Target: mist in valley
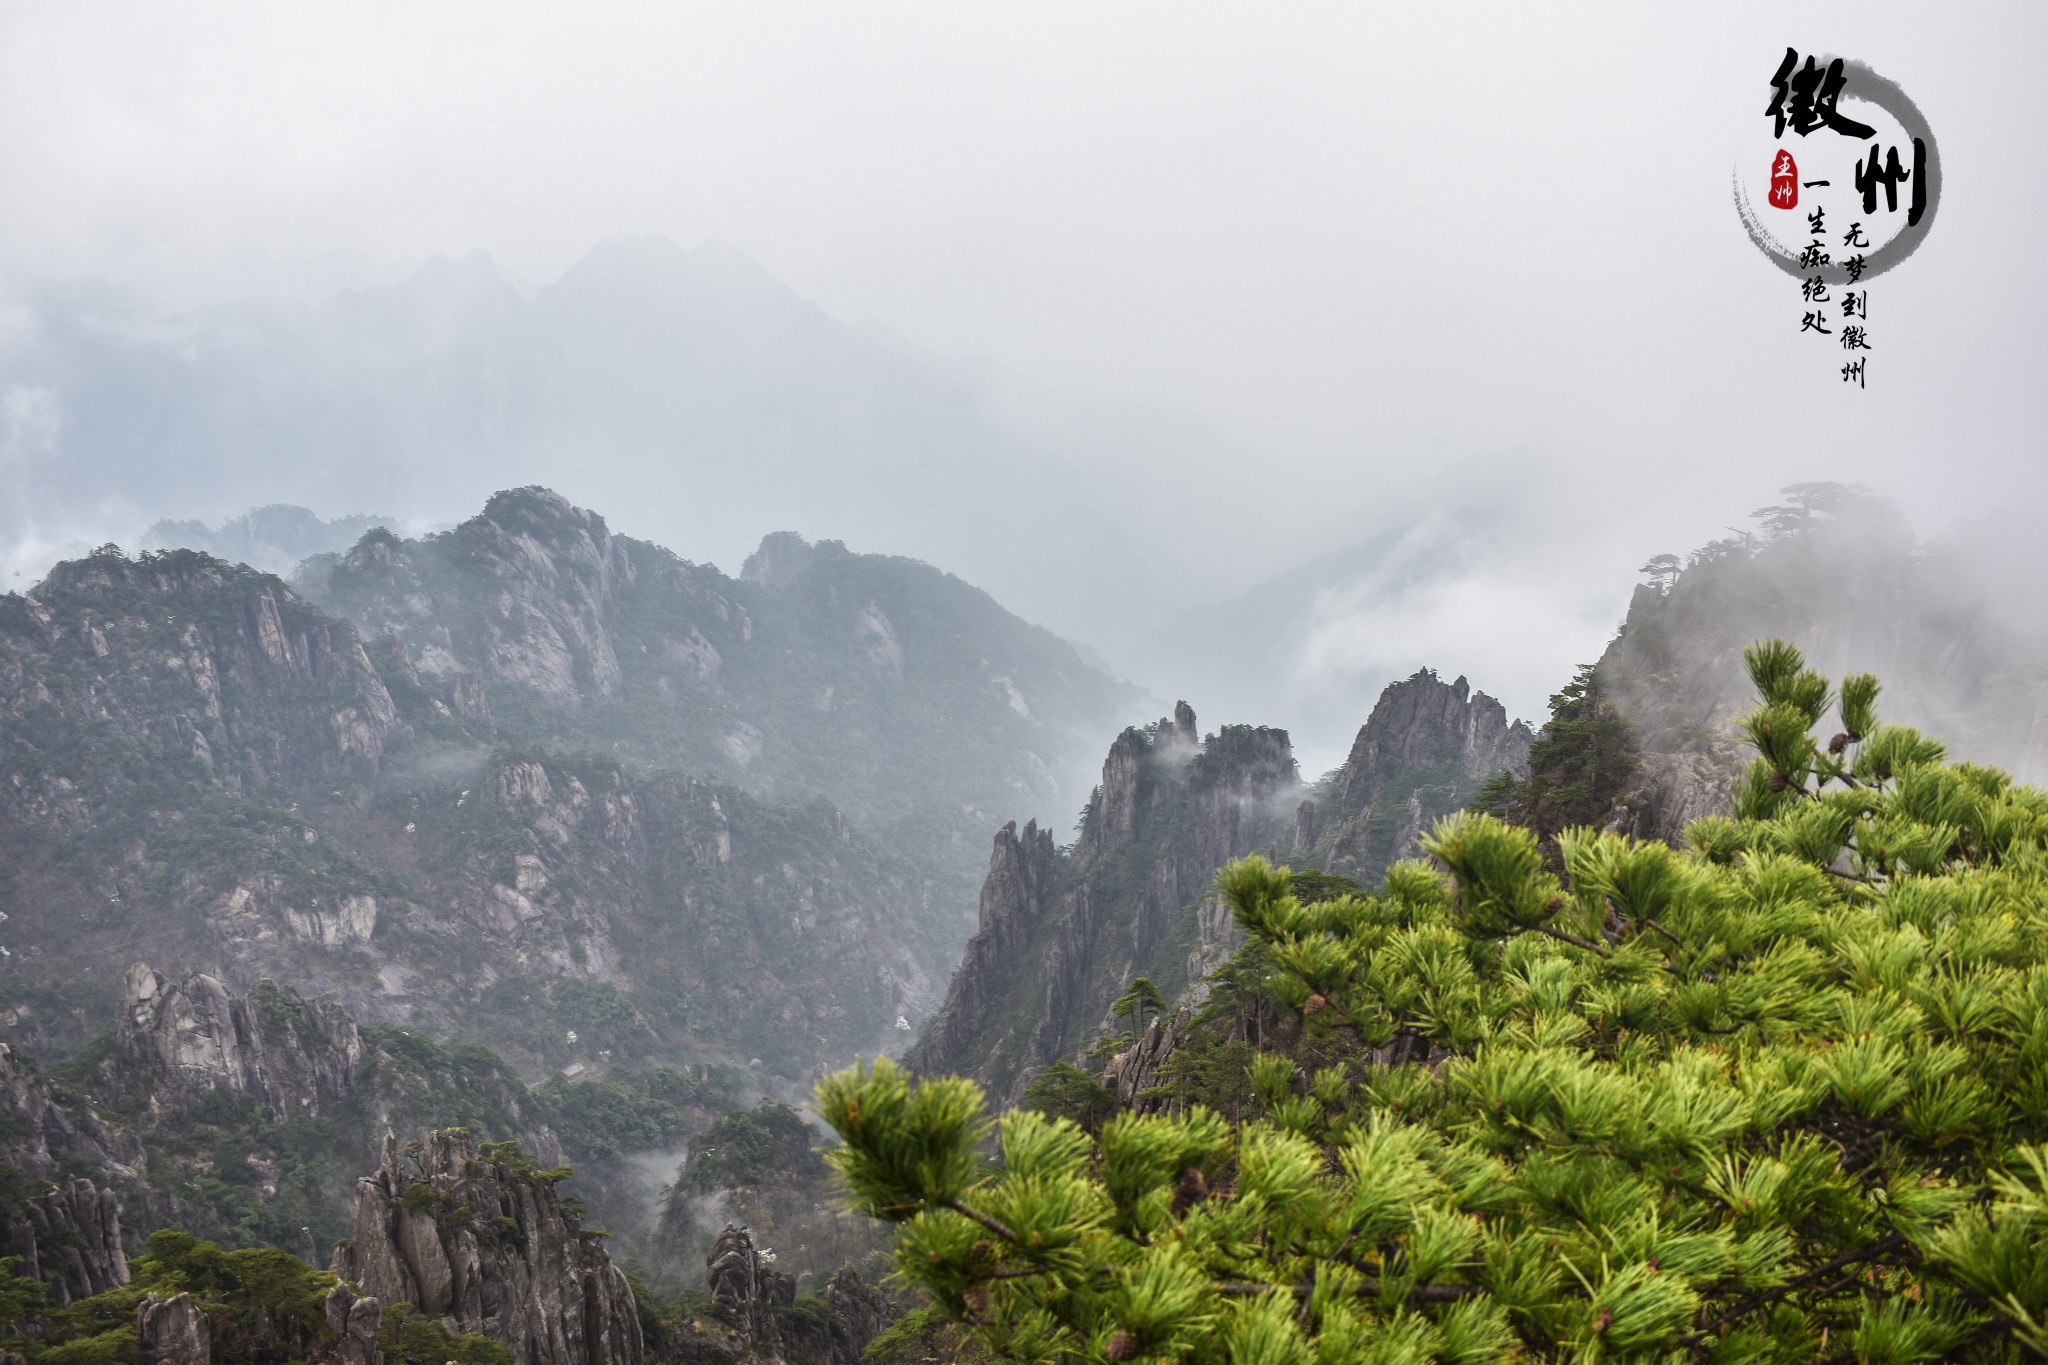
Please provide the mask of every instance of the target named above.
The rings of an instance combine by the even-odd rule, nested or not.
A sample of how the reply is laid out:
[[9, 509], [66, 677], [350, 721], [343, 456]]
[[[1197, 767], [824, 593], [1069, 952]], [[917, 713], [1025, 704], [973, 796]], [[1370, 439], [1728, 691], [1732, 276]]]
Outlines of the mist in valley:
[[[1192, 1010], [1245, 937], [1215, 890], [1218, 868], [1253, 852], [1367, 890], [1442, 817], [1528, 784], [1542, 729], [1583, 665], [1630, 738], [1580, 817], [1651, 840], [1728, 803], [1749, 641], [1783, 635], [1829, 674], [1878, 673], [1881, 718], [1925, 727], [1961, 758], [2048, 783], [2048, 386], [2030, 57], [2048, 37], [2048, 10], [2006, 3], [1951, 17], [1884, 2], [1842, 16], [1770, 5], [1389, 6], [716, 4], [163, 7], [89, 0], [0, 16], [0, 1056], [58, 1064], [114, 1125], [87, 1176], [138, 1212], [178, 1207], [227, 1244], [340, 1229], [381, 1123], [463, 1127], [567, 1160], [661, 1292], [696, 1314], [705, 1255], [727, 1220], [748, 1224], [811, 1289], [882, 1245], [876, 1226], [843, 1213], [801, 1110], [820, 1078], [857, 1058], [937, 1056], [1014, 1092], [1069, 1055], [1114, 1099], [1120, 1001], [1140, 976]], [[1749, 242], [1729, 196], [1785, 47], [1852, 54], [1907, 87], [1940, 136], [1946, 187], [1925, 247], [1870, 283], [1868, 385], [1842, 383], [1840, 348], [1800, 330], [1801, 288]], [[257, 1061], [156, 1066], [209, 1028]], [[213, 1142], [243, 1143], [266, 1192], [213, 1180]], [[0, 1159], [56, 1179], [40, 1127]]]

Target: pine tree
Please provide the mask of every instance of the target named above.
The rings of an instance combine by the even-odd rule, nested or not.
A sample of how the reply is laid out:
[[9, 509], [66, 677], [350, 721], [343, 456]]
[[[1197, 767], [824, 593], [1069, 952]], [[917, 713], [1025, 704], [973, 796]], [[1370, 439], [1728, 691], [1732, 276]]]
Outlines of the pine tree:
[[1549, 699], [1550, 718], [1529, 749], [1527, 777], [1503, 773], [1486, 783], [1472, 806], [1533, 830], [1549, 852], [1558, 834], [1572, 826], [1604, 822], [1635, 777], [1640, 753], [1629, 725], [1606, 700], [1596, 664], [1577, 668], [1572, 680]]
[[1147, 1012], [1156, 1018], [1165, 1012], [1165, 1001], [1154, 983], [1144, 975], [1133, 979], [1123, 994], [1112, 1003], [1112, 1018], [1130, 1018], [1133, 1037], [1143, 1032]]
[[[2048, 797], [1981, 766], [1946, 764], [1940, 744], [1875, 718], [1876, 680], [1859, 674], [1833, 689], [1787, 645], [1771, 641], [1746, 655], [1762, 703], [1743, 725], [1758, 754], [1729, 815], [1696, 822], [1682, 851], [1579, 827], [1559, 837], [1560, 871], [1526, 831], [1480, 813], [1449, 816], [1379, 893], [1303, 902], [1288, 872], [1251, 857], [1222, 872], [1219, 887], [1268, 964], [1263, 988], [1294, 1013], [1321, 1066], [1268, 1052], [1251, 1063], [1249, 1115], [1233, 1123], [1202, 1107], [1112, 1118], [1094, 1140], [1070, 1122], [1022, 1111], [991, 1123], [977, 1087], [959, 1078], [913, 1079], [882, 1061], [821, 1083], [817, 1107], [844, 1140], [834, 1155], [856, 1208], [895, 1222], [901, 1274], [1003, 1358], [1315, 1365], [1431, 1360], [2010, 1361], [2048, 1353]], [[1814, 730], [1833, 711], [1841, 728], [1824, 743]]]

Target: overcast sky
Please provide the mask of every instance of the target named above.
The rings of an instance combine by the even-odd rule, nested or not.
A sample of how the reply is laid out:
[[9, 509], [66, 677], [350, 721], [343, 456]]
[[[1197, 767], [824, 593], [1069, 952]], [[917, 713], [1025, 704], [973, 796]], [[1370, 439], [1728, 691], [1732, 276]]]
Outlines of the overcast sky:
[[[1256, 455], [1253, 468], [1185, 470], [1226, 507], [1244, 478], [1313, 477], [1324, 511], [1351, 509], [1436, 462], [1506, 449], [1567, 477], [1620, 470], [1661, 549], [1683, 550], [1792, 479], [1855, 478], [1900, 496], [1924, 528], [1981, 507], [2044, 500], [2042, 229], [2048, 218], [2037, 61], [2048, 17], [2042, 5], [1622, 4], [1604, 5], [824, 4], [70, 3], [0, 5], [0, 299], [36, 276], [94, 271], [186, 298], [388, 279], [430, 255], [484, 248], [530, 286], [548, 282], [599, 240], [632, 232], [732, 242], [838, 318], [880, 320], [933, 350], [1210, 418]], [[1845, 387], [1830, 343], [1799, 334], [1799, 289], [1747, 243], [1730, 202], [1730, 170], [1757, 145], [1772, 72], [1785, 46], [1856, 56], [1903, 85], [1933, 124], [1947, 177], [1937, 225], [1919, 255], [1872, 284], [1869, 388]]]

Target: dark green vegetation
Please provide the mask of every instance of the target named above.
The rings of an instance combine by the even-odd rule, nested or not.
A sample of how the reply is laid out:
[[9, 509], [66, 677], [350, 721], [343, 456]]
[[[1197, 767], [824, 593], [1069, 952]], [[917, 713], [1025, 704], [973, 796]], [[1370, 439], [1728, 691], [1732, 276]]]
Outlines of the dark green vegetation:
[[1526, 777], [1503, 773], [1490, 780], [1473, 800], [1470, 807], [1532, 830], [1544, 844], [1551, 845], [1566, 828], [1603, 824], [1637, 775], [1639, 753], [1630, 727], [1605, 699], [1595, 665], [1584, 665], [1549, 702], [1550, 717], [1530, 747]]
[[812, 1149], [814, 1133], [796, 1111], [779, 1103], [767, 1102], [753, 1109], [726, 1114], [692, 1137], [690, 1158], [675, 1187], [678, 1194], [704, 1195], [742, 1186], [753, 1186], [777, 1179], [801, 1182], [815, 1181], [826, 1173], [823, 1161]]
[[[145, 1298], [189, 1294], [211, 1329], [212, 1360], [226, 1362], [278, 1362], [335, 1357], [338, 1339], [325, 1318], [324, 1303], [337, 1278], [283, 1251], [268, 1247], [231, 1251], [181, 1232], [166, 1229], [149, 1237], [147, 1253], [131, 1261], [132, 1279], [125, 1286], [57, 1308], [42, 1282], [20, 1276], [16, 1258], [0, 1259], [0, 1348], [21, 1354], [34, 1365], [138, 1365], [137, 1308]], [[410, 1305], [398, 1305], [386, 1315], [380, 1343], [389, 1360], [414, 1365], [511, 1365], [511, 1355], [502, 1344], [481, 1336], [453, 1334], [435, 1320], [410, 1312]]]
[[1875, 716], [1876, 680], [1853, 674], [1837, 690], [1776, 642], [1746, 654], [1761, 704], [1743, 722], [1757, 756], [1738, 785], [1732, 812], [1694, 823], [1683, 848], [1580, 828], [1561, 833], [1554, 870], [1531, 832], [1480, 813], [1448, 817], [1376, 893], [1305, 900], [1291, 874], [1253, 857], [1227, 868], [1218, 886], [1254, 945], [1230, 984], [1277, 1024], [1248, 1036], [1247, 1093], [1111, 1118], [1095, 1140], [1071, 1122], [1021, 1110], [999, 1122], [1000, 1168], [985, 1166], [978, 1147], [991, 1130], [977, 1086], [957, 1079], [913, 1080], [885, 1062], [833, 1076], [818, 1090], [855, 1206], [898, 1223], [897, 1264], [944, 1312], [1005, 1358], [1295, 1362], [1697, 1359], [2016, 1362], [2048, 1346], [2048, 795], [1983, 766], [1946, 764], [1940, 744]]

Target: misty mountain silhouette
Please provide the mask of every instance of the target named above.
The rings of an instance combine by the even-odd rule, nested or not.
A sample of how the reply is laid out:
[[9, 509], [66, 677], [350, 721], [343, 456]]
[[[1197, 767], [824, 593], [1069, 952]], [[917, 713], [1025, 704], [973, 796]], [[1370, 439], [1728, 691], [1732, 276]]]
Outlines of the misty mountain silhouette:
[[331, 514], [375, 507], [420, 523], [454, 520], [497, 487], [545, 481], [583, 504], [623, 509], [622, 528], [735, 567], [762, 533], [784, 526], [938, 564], [986, 588], [1029, 619], [1099, 641], [1173, 591], [1178, 555], [1062, 458], [1014, 430], [969, 385], [805, 301], [734, 247], [641, 237], [606, 242], [528, 299], [484, 252], [434, 261], [396, 285], [344, 292], [316, 306], [273, 298], [163, 313], [102, 282], [49, 287], [33, 298], [36, 342], [0, 360], [0, 391], [9, 394], [6, 441], [22, 495], [0, 517], [0, 537], [87, 520], [117, 502], [138, 525], [164, 517], [217, 517], [259, 504], [290, 501]]

